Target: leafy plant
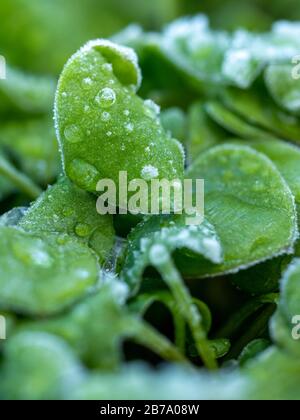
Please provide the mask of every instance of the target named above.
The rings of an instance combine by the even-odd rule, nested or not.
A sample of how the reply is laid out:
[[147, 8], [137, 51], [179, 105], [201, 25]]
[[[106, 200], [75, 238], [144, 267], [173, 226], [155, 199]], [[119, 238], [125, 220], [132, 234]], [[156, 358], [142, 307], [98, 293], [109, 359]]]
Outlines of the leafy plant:
[[[0, 81], [0, 202], [0, 310], [7, 321], [7, 340], [0, 343], [0, 399], [290, 399], [299, 399], [299, 355], [300, 277], [299, 218], [300, 214], [299, 83], [292, 65], [300, 49], [299, 22], [278, 22], [267, 32], [212, 30], [206, 16], [181, 17], [157, 32], [148, 32], [138, 25], [131, 25], [108, 40], [100, 39], [88, 42], [67, 61], [68, 55], [93, 34], [100, 21], [95, 0], [87, 1], [85, 16], [70, 2], [26, 6], [24, 0], [15, 0], [0, 7], [0, 16], [10, 16], [15, 4], [24, 15], [23, 25], [1, 42], [2, 33], [10, 24], [8, 19], [0, 30], [0, 43], [7, 52], [24, 29], [19, 47], [10, 52], [7, 80]], [[127, 170], [128, 181], [141, 178], [150, 186], [152, 179], [205, 179], [205, 216], [201, 225], [187, 226], [184, 214], [150, 215], [101, 215], [97, 213], [98, 183], [104, 177], [114, 181], [119, 193], [119, 174]], [[29, 63], [23, 60], [26, 51], [35, 71], [45, 71], [43, 56], [46, 46], [49, 50], [49, 71], [54, 74], [66, 60], [55, 94], [54, 76], [28, 74]], [[52, 49], [63, 27], [69, 28], [74, 17], [81, 23], [75, 37]], [[178, 15], [180, 2], [170, 1], [154, 10], [162, 17]], [[61, 7], [67, 11], [57, 23], [57, 34], [53, 17]], [[105, 5], [106, 17], [114, 16], [115, 1]], [[123, 4], [119, 28], [129, 20]], [[53, 103], [55, 127], [51, 121]], [[120, 201], [121, 210], [129, 203]]]

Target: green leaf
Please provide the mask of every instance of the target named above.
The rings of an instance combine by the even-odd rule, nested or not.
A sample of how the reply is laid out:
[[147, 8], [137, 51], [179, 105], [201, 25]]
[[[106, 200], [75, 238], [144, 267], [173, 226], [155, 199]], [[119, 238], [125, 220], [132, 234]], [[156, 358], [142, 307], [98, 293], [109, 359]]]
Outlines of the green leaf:
[[77, 186], [95, 193], [98, 181], [102, 178], [110, 178], [119, 187], [119, 171], [127, 171], [128, 181], [145, 177], [145, 168], [153, 167], [155, 176], [171, 180], [183, 177], [183, 169], [184, 153], [181, 145], [166, 134], [160, 124], [157, 106], [150, 101], [144, 102], [135, 92], [139, 86], [141, 78], [136, 56], [133, 50], [102, 40], [89, 43], [71, 58], [64, 69], [58, 86], [55, 109], [57, 132], [61, 145], [63, 159], [67, 175]]
[[[138, 291], [141, 285], [143, 274], [146, 268], [152, 265], [150, 254], [153, 246], [158, 245], [163, 245], [171, 255], [178, 249], [182, 255], [191, 255], [189, 262], [191, 265], [205, 264], [205, 259], [217, 264], [222, 261], [222, 251], [219, 239], [213, 227], [207, 221], [198, 226], [186, 226], [184, 216], [161, 216], [157, 217], [152, 217], [139, 224], [130, 234], [126, 259], [123, 269], [123, 276], [134, 294]], [[179, 265], [179, 269], [184, 271], [187, 267]]]
[[300, 259], [295, 259], [291, 264], [285, 273], [282, 280], [280, 309], [284, 314], [288, 322], [291, 322], [293, 317], [300, 315], [300, 298], [299, 300], [300, 292]]
[[298, 235], [296, 210], [293, 196], [288, 186], [272, 162], [264, 155], [259, 153], [248, 147], [228, 144], [222, 146], [218, 146], [201, 155], [189, 169], [187, 173], [187, 178], [202, 179], [206, 181], [205, 209], [208, 220], [215, 226], [224, 249], [224, 263], [220, 265], [203, 266], [199, 264], [197, 269], [188, 270], [185, 274], [192, 277], [206, 275], [235, 272], [279, 255], [291, 253]]
[[189, 79], [192, 85], [201, 90], [206, 89], [214, 84], [219, 84], [224, 83], [225, 79], [222, 73], [222, 67], [224, 55], [226, 50], [230, 44], [230, 36], [224, 32], [211, 31], [207, 17], [203, 15], [198, 15], [191, 17], [184, 17], [177, 20], [166, 27], [162, 34], [162, 38], [158, 40], [161, 50], [170, 61], [177, 67], [179, 71], [186, 74], [187, 80]]
[[67, 179], [67, 178], [63, 177], [55, 185], [51, 187], [34, 203], [20, 222], [19, 226], [28, 232], [46, 237], [48, 233], [53, 234], [67, 235], [74, 238], [93, 249], [100, 259], [101, 264], [105, 262], [111, 251], [114, 243], [114, 231], [112, 217], [108, 215], [102, 216], [97, 213], [96, 206], [96, 198], [75, 186]]
[[162, 125], [165, 131], [170, 133], [170, 136], [180, 141], [185, 145], [186, 139], [186, 131], [187, 125], [186, 116], [184, 112], [179, 108], [173, 107], [162, 111], [160, 117]]
[[9, 122], [0, 126], [0, 144], [4, 146], [7, 151], [13, 156], [21, 170], [37, 182], [43, 185], [46, 185], [54, 180], [58, 176], [60, 169], [60, 164], [57, 141], [56, 139], [52, 121], [49, 118], [33, 119]]
[[33, 76], [12, 68], [8, 67], [6, 79], [0, 81], [0, 113], [5, 113], [9, 111], [16, 111], [28, 114], [42, 114], [51, 112], [55, 90], [55, 80], [49, 77], [43, 76]]
[[130, 313], [124, 305], [128, 295], [128, 289], [125, 284], [109, 276], [98, 292], [72, 308], [67, 314], [45, 321], [24, 324], [21, 328], [27, 331], [42, 331], [57, 335], [67, 341], [84, 363], [93, 369], [112, 370], [116, 369], [121, 365], [122, 353], [121, 345], [125, 339], [130, 339], [159, 354], [163, 359], [176, 362], [187, 363], [183, 356], [167, 339], [141, 320], [138, 315]]
[[293, 77], [293, 71], [297, 71], [296, 65], [286, 64], [278, 64], [276, 65], [271, 65], [266, 69], [265, 76], [265, 82], [268, 89], [271, 95], [277, 104], [284, 109], [289, 112], [298, 116], [300, 116], [300, 90], [299, 88], [300, 82], [299, 78]]
[[264, 139], [262, 140], [274, 139], [275, 137], [263, 130], [248, 123], [247, 122], [220, 103], [216, 101], [212, 101], [206, 104], [205, 108], [208, 114], [212, 119], [215, 123], [219, 124], [222, 128], [235, 135], [242, 138], [249, 139]]
[[99, 274], [99, 270], [96, 258], [89, 249], [76, 240], [68, 236], [48, 233], [46, 238], [38, 235], [33, 235], [12, 227], [0, 227], [0, 306], [5, 309], [12, 309], [18, 312], [41, 316], [59, 312], [86, 295], [90, 288], [96, 285]]
[[188, 122], [189, 134], [187, 146], [188, 152], [188, 160], [191, 164], [201, 153], [214, 146], [218, 144], [227, 137], [225, 130], [224, 130], [216, 124], [212, 120], [208, 115], [205, 109], [205, 104], [201, 102], [197, 102], [192, 105], [189, 111], [188, 118]]
[[245, 347], [241, 354], [239, 358], [239, 362], [242, 367], [265, 350], [270, 346], [270, 342], [268, 340], [264, 339], [258, 339], [254, 340]]
[[45, 333], [22, 332], [7, 340], [4, 349], [4, 362], [0, 374], [0, 392], [2, 398], [12, 400], [28, 400], [61, 399], [75, 386], [79, 384], [82, 379], [83, 373], [82, 367], [71, 350], [61, 339]]
[[252, 125], [259, 127], [283, 139], [294, 141], [299, 141], [300, 122], [297, 118], [292, 116], [275, 106], [261, 86], [260, 86], [255, 89], [245, 91], [233, 88], [225, 90], [223, 100], [227, 108]]

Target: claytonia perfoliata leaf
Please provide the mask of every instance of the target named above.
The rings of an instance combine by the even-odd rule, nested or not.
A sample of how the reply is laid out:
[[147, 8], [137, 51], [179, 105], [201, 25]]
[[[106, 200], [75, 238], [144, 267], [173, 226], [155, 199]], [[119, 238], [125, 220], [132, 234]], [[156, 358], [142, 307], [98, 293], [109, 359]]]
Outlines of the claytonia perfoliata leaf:
[[175, 108], [170, 108], [165, 110], [161, 112], [161, 116], [160, 117], [162, 125], [166, 131], [170, 133], [171, 137], [175, 138], [185, 144], [186, 140], [186, 133], [187, 125], [186, 116], [184, 112], [179, 108], [173, 107]]
[[[128, 181], [143, 178], [147, 181], [159, 177], [171, 180], [183, 177], [183, 169], [184, 153], [181, 145], [166, 134], [159, 121], [159, 109], [152, 101], [144, 101], [135, 93], [141, 81], [141, 76], [136, 55], [132, 50], [104, 40], [98, 40], [89, 43], [70, 59], [63, 72], [58, 86], [55, 109], [57, 132], [60, 141], [66, 174], [77, 186], [95, 193], [98, 181], [102, 178], [109, 178], [119, 185], [119, 171], [127, 171]], [[150, 175], [145, 169], [152, 168]]]
[[253, 140], [248, 142], [249, 146], [256, 149], [258, 151], [267, 155], [270, 160], [272, 160], [286, 181], [295, 197], [296, 204], [300, 206], [300, 176], [299, 172], [300, 158], [300, 148], [294, 145], [276, 139], [265, 141]]
[[243, 366], [265, 350], [270, 346], [270, 342], [268, 340], [264, 339], [256, 339], [249, 343], [244, 349], [239, 358], [239, 363], [242, 367]]
[[13, 400], [28, 400], [61, 399], [74, 386], [79, 383], [83, 374], [83, 370], [81, 365], [67, 345], [60, 338], [44, 333], [26, 332], [22, 332], [8, 339], [4, 347], [4, 362], [0, 374], [0, 393], [2, 398]]
[[143, 399], [146, 394], [149, 399], [154, 399], [215, 400], [299, 400], [299, 382], [300, 365], [299, 360], [292, 358], [275, 348], [271, 348], [239, 370], [229, 371], [222, 371], [218, 374], [208, 374], [204, 372], [191, 372], [175, 367], [169, 367], [157, 372], [140, 365], [125, 366], [122, 371], [117, 374], [95, 375], [87, 378], [72, 393], [72, 399], [87, 400], [112, 399]]
[[222, 103], [215, 101], [209, 101], [205, 106], [206, 111], [213, 121], [229, 132], [239, 137], [249, 139], [261, 139], [266, 140], [275, 138], [276, 137], [259, 128], [252, 125], [244, 120], [239, 116], [226, 107]]
[[228, 144], [218, 146], [201, 155], [189, 169], [187, 173], [188, 178], [206, 179], [206, 195], [205, 199], [206, 217], [215, 226], [224, 249], [224, 263], [210, 268], [199, 265], [197, 270], [191, 270], [185, 274], [193, 276], [227, 273], [237, 271], [279, 255], [292, 252], [295, 242], [298, 237], [297, 216], [294, 198], [288, 186], [272, 162], [264, 155], [255, 151], [249, 147]]
[[205, 104], [201, 102], [197, 102], [192, 105], [189, 111], [188, 118], [189, 137], [187, 143], [188, 155], [188, 159], [189, 163], [193, 162], [198, 156], [202, 152], [218, 144], [228, 136], [225, 131], [214, 122], [208, 115], [205, 109]]
[[99, 257], [101, 263], [105, 262], [114, 244], [114, 230], [111, 215], [102, 216], [97, 213], [95, 197], [73, 185], [67, 178], [63, 177], [56, 184], [48, 189], [30, 208], [24, 217], [20, 222], [19, 226], [25, 230], [31, 233], [45, 236], [49, 233], [61, 234], [66, 234], [87, 245], [94, 250]]
[[53, 127], [53, 122], [48, 118], [41, 119], [35, 119], [16, 121], [11, 122], [1, 125], [0, 132], [0, 143], [14, 158], [23, 172], [42, 185], [46, 185], [54, 180], [60, 172], [60, 162], [57, 141], [55, 137], [55, 133]]
[[298, 66], [290, 64], [279, 64], [277, 65], [271, 65], [266, 69], [265, 76], [265, 83], [272, 97], [278, 105], [287, 111], [300, 117], [300, 91], [299, 87], [300, 83], [300, 78], [299, 63]]
[[282, 110], [276, 107], [260, 86], [260, 90], [256, 89], [244, 91], [233, 88], [224, 91], [223, 100], [226, 106], [232, 111], [249, 123], [262, 128], [275, 135], [286, 140], [299, 141], [300, 120], [286, 113]]
[[230, 38], [225, 32], [214, 32], [210, 30], [207, 17], [203, 15], [197, 16], [180, 18], [166, 27], [159, 42], [162, 50], [166, 56], [181, 72], [185, 73], [190, 78], [193, 85], [203, 88], [207, 82], [218, 84], [224, 82], [224, 77], [221, 72], [224, 54], [230, 43]]
[[285, 274], [282, 282], [281, 297], [281, 308], [285, 315], [288, 320], [293, 317], [300, 314], [300, 302], [299, 298], [300, 290], [300, 260], [296, 259], [291, 265]]
[[89, 249], [76, 240], [68, 236], [48, 233], [46, 237], [30, 234], [14, 227], [1, 227], [0, 244], [0, 274], [0, 307], [12, 309], [22, 313], [37, 315], [47, 315], [61, 311], [82, 297], [98, 282], [99, 270], [96, 258]]
[[[173, 254], [176, 250], [180, 250], [182, 254], [192, 255], [191, 261], [202, 262], [206, 259], [215, 264], [219, 264], [222, 260], [222, 250], [218, 236], [212, 226], [206, 222], [198, 226], [186, 226], [184, 216], [179, 216], [165, 217], [162, 216], [158, 217], [152, 217], [138, 225], [132, 232], [129, 237], [129, 241], [126, 259], [123, 269], [123, 275], [133, 292], [137, 292], [141, 284], [143, 274], [146, 268], [152, 264], [150, 255], [152, 247], [156, 245], [163, 245], [170, 254]], [[178, 269], [183, 270], [180, 264]]]
[[49, 77], [41, 76], [34, 76], [23, 73], [21, 71], [14, 69], [8, 67], [6, 79], [0, 81], [0, 113], [6, 113], [8, 110], [17, 111], [29, 114], [42, 114], [51, 112], [55, 90], [55, 80]]
[[177, 349], [167, 339], [141, 320], [137, 315], [129, 313], [125, 306], [128, 290], [126, 285], [113, 278], [109, 278], [96, 294], [90, 296], [82, 302], [76, 305], [69, 313], [50, 320], [26, 324], [22, 327], [26, 330], [45, 331], [59, 336], [68, 342], [77, 354], [89, 367], [98, 369], [109, 370], [118, 368], [122, 360], [121, 344], [126, 339], [130, 339], [149, 348], [166, 360], [184, 363], [188, 363]]
[[[300, 154], [300, 149], [293, 145], [276, 139], [267, 141], [253, 140], [246, 143], [258, 151], [263, 153], [271, 159], [286, 181], [295, 197], [297, 207], [298, 219], [299, 224], [300, 198], [300, 193], [299, 186], [300, 180], [299, 176]], [[232, 281], [244, 291], [256, 294], [263, 294], [278, 290], [280, 280], [284, 271], [291, 260], [293, 256], [284, 256], [266, 262], [250, 269], [244, 272], [240, 272], [236, 275], [232, 277]], [[244, 140], [238, 144], [245, 144]]]

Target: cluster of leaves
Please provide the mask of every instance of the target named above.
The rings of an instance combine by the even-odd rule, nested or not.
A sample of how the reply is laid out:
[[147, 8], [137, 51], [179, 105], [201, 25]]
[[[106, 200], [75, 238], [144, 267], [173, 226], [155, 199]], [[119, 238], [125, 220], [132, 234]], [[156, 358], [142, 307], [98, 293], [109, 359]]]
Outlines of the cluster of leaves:
[[[300, 262], [299, 258], [300, 152], [300, 89], [299, 80], [293, 79], [291, 60], [300, 50], [300, 23], [278, 22], [269, 33], [255, 34], [240, 30], [232, 34], [211, 30], [204, 15], [174, 21], [160, 33], [148, 33], [133, 25], [109, 40], [91, 41], [69, 59], [60, 77], [55, 98], [55, 125], [64, 171], [55, 184], [40, 195], [40, 188], [60, 174], [57, 157], [48, 128], [49, 112], [53, 99], [53, 80], [44, 77], [32, 78], [9, 68], [8, 79], [0, 84], [2, 100], [0, 112], [9, 116], [0, 130], [1, 150], [0, 168], [3, 198], [17, 189], [35, 200], [30, 207], [15, 207], [0, 218], [0, 309], [5, 312], [9, 328], [7, 342], [1, 344], [0, 396], [11, 399], [125, 399], [129, 398], [200, 399], [299, 399], [300, 346], [292, 335], [293, 321], [300, 312]], [[186, 226], [184, 217], [178, 215], [117, 217], [99, 215], [96, 210], [96, 185], [100, 178], [110, 178], [118, 185], [119, 171], [127, 171], [129, 181], [142, 177], [148, 182], [157, 177], [172, 180], [176, 178], [206, 179], [205, 220], [200, 226]], [[149, 365], [163, 360], [169, 362], [166, 368], [154, 371]]]

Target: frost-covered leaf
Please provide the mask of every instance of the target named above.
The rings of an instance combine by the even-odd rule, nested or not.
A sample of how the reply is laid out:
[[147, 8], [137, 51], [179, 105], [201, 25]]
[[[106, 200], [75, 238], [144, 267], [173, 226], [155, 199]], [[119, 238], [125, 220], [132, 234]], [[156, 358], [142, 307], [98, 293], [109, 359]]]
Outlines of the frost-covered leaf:
[[198, 15], [193, 17], [187, 17], [181, 18], [167, 26], [163, 32], [160, 40], [160, 45], [164, 54], [180, 71], [185, 73], [198, 88], [206, 88], [205, 83], [214, 83], [219, 84], [224, 82], [224, 77], [221, 72], [224, 54], [230, 43], [230, 36], [224, 32], [210, 31], [208, 19], [202, 15]]
[[295, 316], [300, 316], [300, 259], [295, 259], [291, 264], [285, 273], [282, 280], [281, 291], [281, 298], [280, 309], [286, 318], [287, 322], [291, 322]]
[[128, 296], [128, 289], [126, 285], [116, 279], [108, 277], [105, 283], [96, 294], [88, 297], [82, 302], [76, 305], [66, 314], [50, 320], [25, 324], [21, 328], [27, 331], [42, 331], [57, 335], [67, 341], [77, 354], [90, 368], [108, 370], [118, 369], [122, 360], [122, 351], [121, 346], [125, 339], [130, 339], [149, 348], [166, 360], [176, 362], [187, 363], [183, 355], [170, 343], [168, 339], [161, 335], [150, 326], [145, 323], [137, 314], [129, 312], [125, 306], [125, 302]]
[[206, 183], [205, 210], [207, 218], [215, 227], [224, 249], [224, 263], [220, 265], [204, 266], [199, 264], [197, 268], [189, 269], [186, 274], [194, 277], [201, 275], [218, 274], [237, 271], [279, 255], [292, 252], [295, 242], [298, 237], [297, 218], [294, 198], [288, 186], [273, 163], [264, 155], [255, 151], [249, 147], [227, 144], [222, 146], [218, 146], [201, 155], [187, 172], [187, 178], [204, 179]]
[[[271, 95], [277, 104], [284, 109], [296, 115], [300, 116], [300, 80], [299, 63], [298, 66], [290, 64], [270, 65], [266, 70], [265, 75], [265, 79], [266, 85]], [[298, 52], [299, 55], [299, 49]]]
[[[297, 207], [298, 221], [299, 225], [300, 199], [300, 192], [299, 188], [300, 182], [299, 170], [300, 162], [300, 149], [294, 145], [278, 140], [258, 141], [252, 140], [247, 143], [249, 146], [266, 155], [271, 159], [286, 181], [295, 197]], [[292, 256], [283, 256], [256, 266], [246, 271], [240, 272], [236, 275], [232, 277], [232, 281], [243, 290], [257, 295], [277, 291], [279, 287], [279, 283], [283, 273], [291, 261]], [[240, 141], [239, 144], [245, 144], [245, 141]]]
[[37, 182], [46, 185], [54, 180], [60, 172], [60, 162], [57, 141], [55, 137], [55, 133], [53, 127], [53, 123], [49, 118], [43, 119], [31, 119], [11, 122], [1, 125], [0, 132], [0, 144], [4, 146], [14, 158], [17, 162], [21, 170]]
[[20, 222], [19, 226], [30, 233], [41, 235], [47, 237], [47, 233], [64, 234], [75, 238], [79, 241], [91, 247], [98, 254], [101, 263], [106, 260], [114, 244], [114, 231], [112, 217], [109, 215], [102, 216], [97, 213], [96, 206], [96, 198], [75, 186], [66, 178], [63, 177], [56, 184], [48, 189], [30, 208], [23, 219]]
[[0, 227], [0, 306], [5, 309], [12, 309], [18, 312], [37, 315], [47, 315], [61, 311], [85, 295], [98, 282], [99, 270], [96, 258], [89, 249], [76, 240], [68, 236], [48, 233], [46, 238], [38, 235], [33, 235], [12, 227]]
[[[219, 239], [212, 225], [206, 222], [198, 226], [186, 226], [185, 221], [185, 217], [181, 216], [161, 217], [152, 217], [138, 225], [130, 234], [126, 260], [123, 269], [123, 275], [130, 288], [135, 292], [139, 289], [145, 269], [156, 263], [151, 258], [151, 249], [157, 245], [163, 245], [168, 253], [173, 254], [176, 250], [180, 250], [182, 255], [190, 255], [191, 259], [190, 263], [200, 264], [207, 260], [215, 264], [219, 264], [222, 260], [222, 250]], [[178, 269], [183, 270], [180, 264]]]
[[42, 114], [51, 112], [55, 90], [55, 80], [49, 77], [41, 76], [33, 76], [12, 68], [8, 67], [7, 72], [6, 79], [0, 81], [0, 111], [2, 114], [10, 111], [17, 111], [30, 114]]
[[175, 108], [170, 108], [165, 110], [161, 112], [161, 116], [160, 117], [162, 125], [165, 130], [170, 133], [171, 137], [175, 138], [185, 144], [186, 140], [186, 136], [187, 122], [185, 113], [179, 108], [173, 107]]
[[25, 215], [28, 209], [27, 207], [16, 207], [6, 213], [3, 214], [0, 218], [0, 226], [13, 227], [17, 227], [21, 220]]
[[4, 349], [4, 362], [0, 374], [0, 390], [1, 398], [12, 400], [40, 400], [61, 399], [83, 379], [83, 369], [80, 363], [76, 358], [71, 350], [62, 340], [54, 336], [44, 333], [22, 332], [7, 340]]
[[[89, 43], [70, 59], [61, 75], [56, 98], [56, 117], [57, 133], [60, 140], [65, 169], [69, 178], [80, 187], [89, 191], [95, 192], [98, 181], [102, 178], [109, 178], [119, 185], [119, 171], [127, 171], [128, 181], [145, 177], [145, 168], [154, 168], [149, 177], [158, 177], [172, 180], [183, 176], [184, 153], [181, 145], [166, 134], [159, 121], [159, 108], [151, 101], [144, 101], [135, 93], [141, 81], [141, 77], [136, 55], [132, 50], [104, 40], [97, 40]], [[150, 181], [147, 175], [145, 181]]]
[[205, 105], [205, 109], [214, 122], [220, 125], [224, 129], [233, 134], [239, 137], [249, 139], [273, 139], [276, 137], [261, 129], [258, 127], [253, 126], [219, 102], [215, 101], [211, 101]]
[[150, 369], [145, 366], [137, 365], [127, 366], [118, 374], [97, 375], [91, 376], [72, 392], [71, 399], [96, 400], [104, 400], [112, 398], [118, 400], [144, 399], [185, 400], [284, 400], [298, 400], [300, 382], [299, 378], [300, 370], [300, 364], [298, 359], [290, 357], [275, 348], [271, 348], [263, 353], [240, 370], [229, 371], [225, 370], [212, 375], [204, 372], [191, 372], [175, 367], [169, 367], [159, 371]]
[[235, 88], [227, 89], [224, 94], [223, 99], [226, 106], [232, 111], [249, 123], [259, 127], [284, 139], [294, 141], [299, 141], [300, 122], [297, 118], [292, 116], [277, 108], [260, 86], [260, 89], [243, 91]]

